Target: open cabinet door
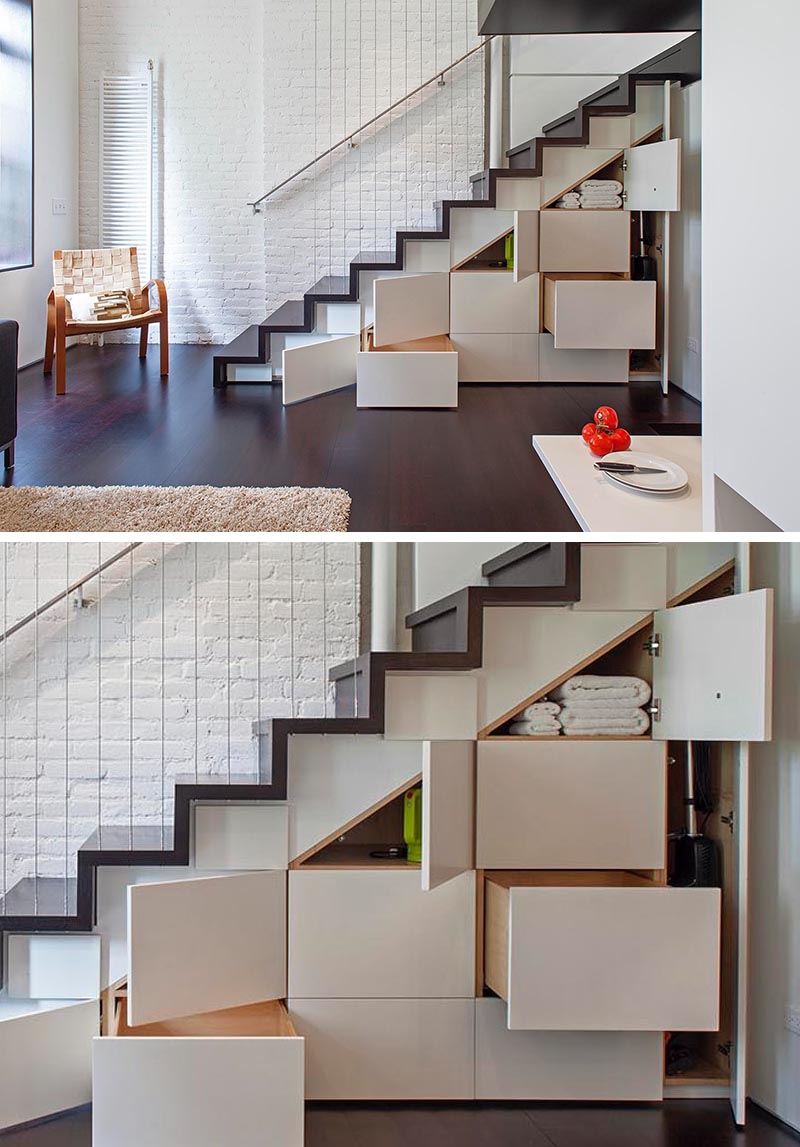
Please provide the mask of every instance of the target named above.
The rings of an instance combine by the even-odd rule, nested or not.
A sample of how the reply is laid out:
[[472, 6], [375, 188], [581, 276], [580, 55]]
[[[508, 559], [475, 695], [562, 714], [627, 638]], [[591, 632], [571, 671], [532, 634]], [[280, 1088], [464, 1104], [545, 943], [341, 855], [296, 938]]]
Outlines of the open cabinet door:
[[360, 348], [360, 336], [356, 335], [319, 338], [301, 345], [284, 348], [282, 359], [283, 376], [282, 393], [285, 406], [356, 384], [356, 357]]
[[374, 280], [374, 346], [380, 347], [450, 333], [450, 272], [433, 272], [424, 274]]
[[625, 160], [627, 165], [625, 179], [625, 209], [633, 211], [673, 212], [681, 209], [681, 139], [671, 139], [663, 142], [626, 149]]
[[422, 821], [422, 890], [429, 891], [474, 868], [475, 781], [475, 741], [427, 741], [423, 746]]
[[286, 871], [267, 871], [235, 875], [128, 886], [128, 1022], [134, 1026], [286, 997]]
[[764, 741], [771, 739], [773, 590], [765, 589], [655, 612], [653, 629], [658, 638], [658, 649], [653, 661], [654, 738], [659, 740]]

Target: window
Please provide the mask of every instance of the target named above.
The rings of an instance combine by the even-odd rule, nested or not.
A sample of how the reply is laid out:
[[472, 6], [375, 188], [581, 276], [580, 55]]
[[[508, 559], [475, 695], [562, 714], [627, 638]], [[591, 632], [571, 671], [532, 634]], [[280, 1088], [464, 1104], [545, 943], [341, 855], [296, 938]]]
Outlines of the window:
[[0, 0], [0, 272], [33, 265], [33, 98], [32, 43], [33, 35], [32, 0]]

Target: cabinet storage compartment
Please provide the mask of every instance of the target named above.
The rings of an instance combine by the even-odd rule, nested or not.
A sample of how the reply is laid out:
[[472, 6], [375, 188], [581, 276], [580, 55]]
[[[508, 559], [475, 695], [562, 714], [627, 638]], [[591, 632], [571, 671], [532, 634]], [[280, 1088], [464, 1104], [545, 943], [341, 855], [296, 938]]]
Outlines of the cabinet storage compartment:
[[380, 860], [372, 860], [374, 867], [325, 869], [308, 867], [289, 872], [289, 995], [292, 999], [307, 998], [334, 999], [406, 999], [473, 997], [475, 976], [475, 874], [470, 870], [429, 892], [422, 891], [419, 867], [380, 869]]
[[475, 1097], [480, 1100], [623, 1101], [659, 1101], [662, 1096], [663, 1036], [661, 1032], [510, 1031], [507, 1026], [506, 1007], [502, 1000], [491, 998], [476, 999]]
[[513, 271], [467, 271], [452, 273], [450, 296], [450, 331], [454, 336], [471, 333], [528, 334], [538, 333], [539, 313], [539, 275], [531, 274], [516, 283]]
[[536, 382], [540, 380], [539, 361], [539, 334], [456, 333], [452, 337], [453, 346], [458, 355], [458, 369], [459, 381], [463, 383], [487, 383]]
[[681, 1031], [717, 1030], [719, 1021], [720, 891], [712, 888], [667, 888], [632, 873], [612, 872], [491, 872], [485, 882], [485, 983], [508, 1003], [508, 1027], [522, 1030]]
[[302, 1147], [304, 1118], [304, 1040], [297, 1036], [282, 1002], [274, 1001], [133, 1027], [128, 1024], [125, 998], [118, 999], [111, 1035], [93, 1040], [93, 1147], [218, 1147], [223, 1143], [231, 1147]]
[[367, 350], [357, 353], [356, 374], [357, 407], [410, 407], [455, 408], [458, 404], [458, 355], [448, 335], [444, 334], [376, 347], [373, 335], [370, 331], [367, 336]]
[[582, 210], [574, 211], [553, 209], [541, 212], [540, 233], [540, 270], [544, 272], [617, 272], [627, 274], [630, 270], [631, 212], [620, 210]]
[[298, 1032], [306, 1038], [306, 1095], [309, 1100], [462, 1100], [474, 1098], [474, 999], [289, 999], [290, 1016]]
[[611, 383], [628, 384], [630, 371], [630, 359], [629, 352], [624, 349], [606, 350], [566, 349], [556, 350], [552, 333], [544, 332], [539, 337], [539, 381], [545, 382], [590, 383]]
[[656, 344], [656, 283], [626, 280], [612, 275], [574, 278], [561, 278], [554, 275], [544, 275], [544, 327], [554, 335], [554, 349], [654, 349]]
[[577, 741], [562, 738], [554, 741], [521, 740], [481, 741], [478, 745], [477, 862], [478, 869], [637, 869], [656, 870], [665, 869], [666, 805], [666, 745], [652, 741]]

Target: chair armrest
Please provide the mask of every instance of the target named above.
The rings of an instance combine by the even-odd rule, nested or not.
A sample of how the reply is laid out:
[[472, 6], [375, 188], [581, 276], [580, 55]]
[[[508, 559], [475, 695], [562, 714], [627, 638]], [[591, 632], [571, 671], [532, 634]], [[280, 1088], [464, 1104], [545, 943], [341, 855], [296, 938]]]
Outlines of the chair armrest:
[[159, 302], [159, 309], [163, 311], [166, 310], [167, 300], [167, 292], [163, 280], [153, 279], [146, 284], [142, 290], [142, 301], [146, 306], [149, 311], [149, 292], [151, 288], [155, 287], [157, 291]]

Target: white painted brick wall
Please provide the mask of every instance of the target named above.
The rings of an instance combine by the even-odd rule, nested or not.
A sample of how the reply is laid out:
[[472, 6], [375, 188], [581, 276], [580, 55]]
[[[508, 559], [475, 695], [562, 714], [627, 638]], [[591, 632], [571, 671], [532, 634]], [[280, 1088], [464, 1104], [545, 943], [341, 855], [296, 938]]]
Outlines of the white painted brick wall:
[[156, 161], [158, 229], [156, 267], [170, 290], [171, 340], [178, 342], [225, 342], [289, 297], [298, 297], [324, 274], [342, 272], [345, 262], [359, 250], [389, 247], [396, 227], [433, 225], [433, 200], [469, 194], [468, 175], [483, 166], [482, 57], [480, 53], [442, 88], [429, 88], [425, 99], [363, 139], [360, 147], [337, 156], [279, 194], [261, 217], [253, 217], [247, 203], [476, 44], [476, 0], [267, 0], [237, 0], [236, 5], [200, 0], [139, 0], [137, 4], [109, 5], [100, 0], [80, 0], [81, 89], [80, 176], [80, 242], [87, 247], [98, 242], [98, 90], [103, 74], [130, 74], [156, 61], [158, 144]]
[[[87, 586], [87, 597], [101, 602], [79, 611], [65, 601], [0, 646], [0, 798], [3, 802], [3, 843], [5, 886], [34, 871], [34, 852], [38, 852], [38, 875], [59, 875], [74, 870], [74, 852], [98, 824], [162, 823], [162, 783], [165, 818], [171, 822], [172, 779], [178, 774], [254, 774], [257, 748], [251, 726], [260, 717], [333, 715], [328, 668], [355, 655], [358, 639], [358, 547], [351, 543], [212, 543], [165, 545], [147, 542]], [[9, 543], [0, 546], [0, 625], [24, 615], [36, 602], [36, 546], [32, 543]], [[42, 602], [97, 565], [96, 544], [52, 542], [39, 546], [38, 600]]]

